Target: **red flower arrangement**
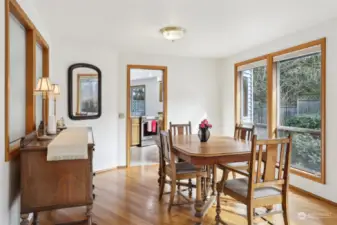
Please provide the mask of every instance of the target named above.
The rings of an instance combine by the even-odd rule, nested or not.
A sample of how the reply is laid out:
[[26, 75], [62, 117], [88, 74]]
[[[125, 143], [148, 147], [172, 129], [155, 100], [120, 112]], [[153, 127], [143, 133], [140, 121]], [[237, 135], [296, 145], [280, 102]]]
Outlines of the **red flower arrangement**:
[[207, 142], [210, 137], [210, 133], [209, 129], [212, 128], [212, 124], [209, 123], [207, 119], [204, 119], [199, 125], [199, 130], [198, 135], [201, 142]]
[[212, 124], [209, 123], [207, 119], [204, 119], [199, 126], [200, 129], [207, 129], [212, 128]]

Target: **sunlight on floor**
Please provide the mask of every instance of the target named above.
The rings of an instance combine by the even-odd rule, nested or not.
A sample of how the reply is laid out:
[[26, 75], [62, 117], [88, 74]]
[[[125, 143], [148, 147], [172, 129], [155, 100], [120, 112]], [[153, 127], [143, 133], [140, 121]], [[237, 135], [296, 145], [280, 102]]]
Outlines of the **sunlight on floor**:
[[159, 156], [158, 147], [155, 145], [150, 145], [152, 146], [138, 147], [131, 147], [130, 152], [131, 152], [130, 163], [131, 167], [132, 166], [151, 165], [160, 163], [159, 162]]

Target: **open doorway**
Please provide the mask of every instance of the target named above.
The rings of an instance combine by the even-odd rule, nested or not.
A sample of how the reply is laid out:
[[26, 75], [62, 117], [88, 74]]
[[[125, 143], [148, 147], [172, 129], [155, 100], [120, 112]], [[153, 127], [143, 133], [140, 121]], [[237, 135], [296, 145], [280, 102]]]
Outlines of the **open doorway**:
[[132, 166], [149, 165], [154, 164], [159, 162], [159, 154], [155, 139], [161, 130], [166, 130], [167, 122], [167, 67], [163, 66], [127, 65], [127, 107], [126, 130], [126, 145], [127, 167]]

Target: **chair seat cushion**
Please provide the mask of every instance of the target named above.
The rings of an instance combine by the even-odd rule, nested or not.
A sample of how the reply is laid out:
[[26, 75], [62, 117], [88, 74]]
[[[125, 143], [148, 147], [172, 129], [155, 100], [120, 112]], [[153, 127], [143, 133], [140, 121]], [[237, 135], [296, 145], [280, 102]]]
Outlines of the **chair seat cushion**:
[[221, 169], [239, 168], [248, 168], [249, 166], [248, 162], [247, 161], [245, 162], [238, 162], [230, 163], [222, 164], [218, 164], [218, 168]]
[[191, 164], [186, 162], [178, 162], [180, 163], [176, 163], [176, 173], [179, 174], [188, 173], [192, 173], [197, 172], [197, 168]]
[[219, 169], [224, 170], [222, 171], [227, 170], [238, 173], [245, 176], [247, 176], [250, 174], [246, 171], [249, 169], [249, 164], [246, 160], [246, 162], [239, 162], [223, 164], [219, 164], [217, 165]]
[[[226, 192], [225, 189], [228, 189], [244, 197], [247, 197], [248, 193], [248, 185], [249, 181], [248, 178], [241, 178], [239, 179], [227, 180], [224, 185], [224, 192]], [[255, 199], [260, 198], [278, 195], [281, 195], [281, 191], [278, 189], [274, 187], [262, 187], [260, 188], [255, 188], [254, 195], [254, 197]]]

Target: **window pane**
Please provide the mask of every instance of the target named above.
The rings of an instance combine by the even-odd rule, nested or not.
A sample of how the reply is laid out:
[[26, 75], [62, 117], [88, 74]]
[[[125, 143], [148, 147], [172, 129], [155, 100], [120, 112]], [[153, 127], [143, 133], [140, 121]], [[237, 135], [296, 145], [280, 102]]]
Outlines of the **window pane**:
[[26, 115], [26, 32], [24, 27], [17, 21], [13, 15], [10, 15], [9, 27], [10, 43], [10, 70], [9, 79], [10, 83], [9, 94], [9, 136], [10, 142], [17, 140], [25, 135]]
[[241, 86], [241, 123], [245, 124], [249, 124], [254, 123], [256, 127], [256, 132], [259, 138], [264, 138], [268, 137], [267, 130], [267, 87], [266, 70], [266, 66], [262, 66], [251, 69], [242, 71], [241, 74], [242, 79]]
[[247, 76], [246, 78], [244, 75], [243, 79], [242, 90], [242, 101], [243, 103], [242, 108], [243, 114], [242, 112], [243, 116], [242, 114], [243, 117], [248, 117], [248, 109], [249, 105], [248, 101], [249, 97], [248, 88], [248, 84], [249, 80]]
[[[43, 52], [42, 47], [38, 44], [36, 44], [36, 79], [35, 83], [37, 84], [39, 78], [43, 77]], [[37, 129], [39, 125], [42, 120], [42, 95], [36, 95], [35, 98], [35, 111], [36, 119], [35, 117], [36, 129]]]
[[145, 100], [146, 96], [145, 85], [141, 85], [137, 86], [132, 86], [131, 89], [131, 95], [131, 115], [134, 116], [145, 116]]
[[[320, 103], [321, 93], [321, 53], [317, 53], [279, 62], [277, 66], [279, 78], [279, 105], [278, 109], [279, 125], [288, 127], [293, 133], [292, 167], [296, 168], [319, 175], [321, 171], [321, 135], [320, 131], [321, 127]], [[305, 128], [303, 129], [292, 129], [290, 128]]]

